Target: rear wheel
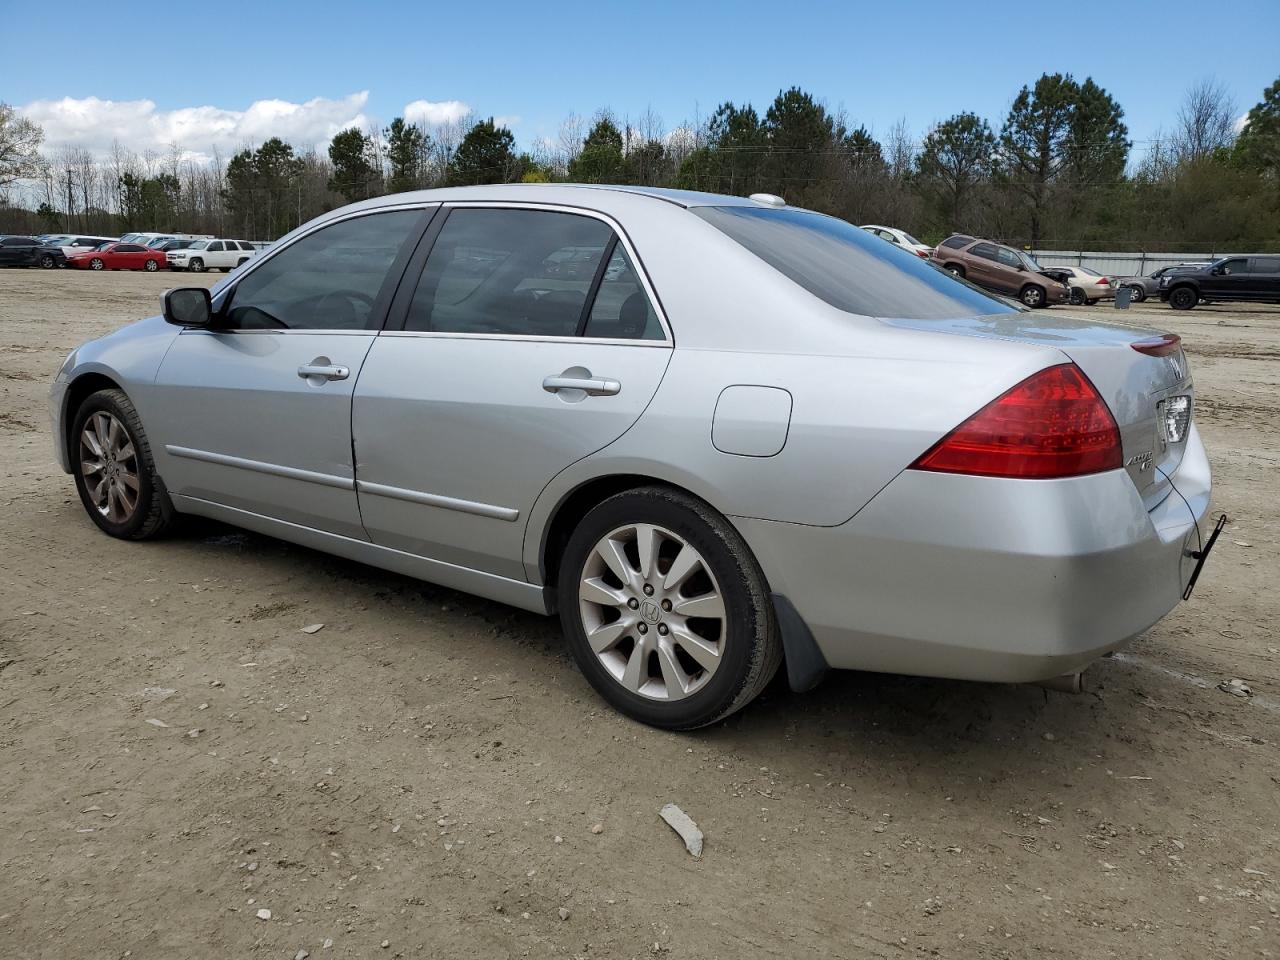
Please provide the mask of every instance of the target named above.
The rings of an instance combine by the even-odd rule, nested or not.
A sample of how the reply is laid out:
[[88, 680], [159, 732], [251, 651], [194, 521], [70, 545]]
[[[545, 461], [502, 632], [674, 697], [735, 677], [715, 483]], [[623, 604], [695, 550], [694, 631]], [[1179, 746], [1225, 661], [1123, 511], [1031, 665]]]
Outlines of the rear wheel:
[[92, 393], [77, 410], [72, 428], [72, 460], [77, 489], [86, 512], [105, 533], [123, 539], [142, 540], [160, 536], [171, 526], [174, 514], [172, 503], [155, 473], [154, 463], [146, 436], [136, 410], [126, 394], [117, 388]]
[[1024, 305], [1034, 308], [1039, 308], [1046, 305], [1046, 293], [1043, 287], [1032, 284], [1028, 284], [1021, 289], [1019, 298]]
[[1145, 290], [1140, 286], [1134, 285], [1130, 285], [1128, 289], [1130, 290], [1130, 301], [1133, 303], [1140, 303], [1144, 301], [1146, 297]]
[[1086, 298], [1084, 290], [1080, 288], [1073, 287], [1070, 291], [1069, 301], [1071, 305], [1077, 306], [1086, 304]]
[[1171, 291], [1168, 299], [1172, 308], [1180, 310], [1188, 310], [1194, 308], [1199, 300], [1197, 292], [1190, 286], [1181, 286]]
[[158, 263], [154, 260], [146, 260], [144, 268], [147, 272], [155, 272], [158, 268]]
[[583, 518], [565, 548], [559, 573], [559, 613], [575, 659], [592, 686], [617, 709], [636, 720], [668, 729], [687, 730], [711, 724], [735, 712], [756, 697], [773, 676], [781, 661], [781, 641], [764, 577], [742, 538], [724, 518], [694, 497], [658, 486], [619, 493], [598, 505]]
[[190, 271], [199, 273], [205, 271], [205, 262], [200, 258], [194, 258], [189, 261], [188, 268]]
[[963, 278], [967, 275], [963, 266], [959, 264], [952, 263], [946, 265], [945, 269], [949, 272], [958, 277]]

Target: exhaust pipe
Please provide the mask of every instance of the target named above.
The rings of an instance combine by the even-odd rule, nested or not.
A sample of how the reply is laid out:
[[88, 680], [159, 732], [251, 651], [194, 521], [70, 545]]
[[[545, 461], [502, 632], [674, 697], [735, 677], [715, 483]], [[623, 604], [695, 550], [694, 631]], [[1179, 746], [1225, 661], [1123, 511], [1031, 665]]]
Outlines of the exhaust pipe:
[[1037, 682], [1036, 685], [1051, 690], [1074, 694], [1084, 693], [1083, 671], [1077, 671], [1072, 673], [1065, 674]]

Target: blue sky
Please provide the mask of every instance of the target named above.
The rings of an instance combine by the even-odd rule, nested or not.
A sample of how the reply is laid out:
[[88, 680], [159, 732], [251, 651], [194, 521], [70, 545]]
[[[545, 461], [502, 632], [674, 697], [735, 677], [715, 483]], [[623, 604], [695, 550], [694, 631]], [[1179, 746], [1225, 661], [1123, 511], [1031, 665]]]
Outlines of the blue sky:
[[171, 138], [196, 153], [232, 139], [258, 139], [275, 124], [295, 139], [325, 139], [327, 130], [349, 121], [385, 123], [415, 101], [427, 118], [471, 108], [477, 115], [507, 117], [522, 145], [555, 133], [569, 112], [588, 116], [602, 105], [632, 117], [651, 107], [671, 128], [705, 115], [726, 98], [764, 108], [780, 88], [797, 84], [881, 135], [901, 117], [919, 137], [937, 120], [969, 108], [998, 123], [1020, 86], [1049, 70], [1092, 76], [1121, 101], [1137, 150], [1160, 128], [1171, 128], [1181, 95], [1191, 83], [1210, 76], [1225, 85], [1242, 114], [1280, 74], [1280, 2], [1239, 0], [1227, 11], [1202, 2], [1017, 4], [934, 3], [670, 2], [446, 3], [309, 2], [129, 3], [123, 9], [90, 5], [91, 17], [69, 19], [67, 5], [0, 1], [0, 99], [30, 111], [50, 132], [50, 143]]

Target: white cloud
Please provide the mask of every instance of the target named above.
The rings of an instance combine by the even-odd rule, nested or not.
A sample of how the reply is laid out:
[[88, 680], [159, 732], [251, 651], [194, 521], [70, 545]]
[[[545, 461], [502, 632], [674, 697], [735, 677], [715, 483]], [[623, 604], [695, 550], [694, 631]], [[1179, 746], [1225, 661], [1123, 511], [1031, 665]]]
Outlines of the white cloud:
[[246, 145], [260, 143], [275, 135], [302, 149], [325, 144], [338, 132], [349, 127], [367, 127], [370, 122], [364, 111], [369, 94], [365, 90], [339, 99], [314, 98], [303, 103], [274, 99], [256, 101], [243, 111], [210, 106], [198, 106], [162, 111], [151, 100], [113, 101], [91, 97], [80, 99], [38, 100], [19, 108], [21, 113], [44, 127], [46, 151], [78, 146], [100, 155], [108, 154], [114, 141], [133, 152], [167, 153], [175, 146], [191, 159], [208, 158], [216, 147], [224, 156]]
[[1244, 129], [1247, 124], [1249, 114], [1247, 111], [1242, 114], [1234, 121], [1233, 126], [1234, 132], [1239, 135]]
[[445, 123], [454, 122], [471, 113], [470, 105], [458, 100], [451, 100], [435, 102], [423, 99], [419, 99], [406, 104], [403, 110], [403, 115], [406, 121], [412, 124], [421, 124], [427, 126], [435, 126]]

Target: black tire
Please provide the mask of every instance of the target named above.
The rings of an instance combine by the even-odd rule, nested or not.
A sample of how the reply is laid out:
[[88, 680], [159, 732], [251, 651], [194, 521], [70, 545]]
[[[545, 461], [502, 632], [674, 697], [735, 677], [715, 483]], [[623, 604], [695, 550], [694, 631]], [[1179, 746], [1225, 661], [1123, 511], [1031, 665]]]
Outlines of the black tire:
[[1189, 286], [1179, 286], [1170, 291], [1168, 301], [1172, 308], [1178, 310], [1189, 310], [1195, 307], [1200, 300], [1195, 289]]
[[[118, 389], [105, 389], [93, 393], [84, 400], [74, 415], [69, 446], [76, 486], [85, 510], [98, 527], [111, 536], [131, 540], [145, 540], [162, 536], [172, 527], [176, 513], [162, 482], [155, 471], [154, 461], [145, 432], [136, 410], [126, 394]], [[99, 412], [105, 412], [115, 418], [123, 427], [133, 448], [133, 459], [139, 486], [135, 506], [130, 514], [118, 522], [112, 521], [98, 509], [89, 490], [85, 472], [82, 468], [82, 433], [89, 418]]]
[[1086, 299], [1084, 290], [1080, 288], [1074, 287], [1070, 289], [1069, 303], [1074, 306], [1078, 306], [1085, 305]]
[[954, 263], [950, 263], [945, 266], [946, 270], [956, 276], [962, 278], [966, 277], [966, 273], [965, 269], [962, 265]]
[[1047, 306], [1047, 295], [1044, 288], [1035, 284], [1026, 284], [1019, 293], [1019, 300], [1025, 305], [1032, 308], [1041, 308]]
[[156, 272], [158, 269], [158, 263], [154, 260], [145, 260], [144, 270], [148, 272]]
[[103, 270], [105, 266], [104, 261], [99, 258], [93, 258], [89, 265], [92, 270]]
[[246, 257], [238, 260], [236, 266], [237, 269], [247, 263], [250, 258]]
[[189, 262], [187, 269], [192, 272], [200, 273], [205, 271], [205, 266], [204, 261], [200, 258], [192, 258]]
[[[615, 494], [592, 509], [579, 523], [565, 548], [559, 570], [558, 595], [561, 621], [577, 664], [597, 692], [622, 713], [641, 722], [670, 730], [691, 730], [717, 722], [742, 708], [760, 693], [776, 673], [783, 657], [780, 634], [765, 578], [745, 542], [727, 520], [702, 501], [681, 492], [661, 487], [646, 487]], [[701, 555], [719, 588], [725, 611], [721, 661], [702, 687], [681, 699], [657, 701], [626, 689], [607, 669], [588, 643], [579, 603], [579, 587], [588, 559], [599, 541], [617, 528], [640, 523], [654, 523], [676, 534]]]
[[1130, 299], [1130, 303], [1141, 303], [1147, 298], [1143, 287], [1135, 285], [1130, 285], [1129, 288], [1131, 294]]
[[39, 266], [43, 269], [52, 269], [56, 266], [56, 262], [51, 254], [45, 254], [40, 257]]

